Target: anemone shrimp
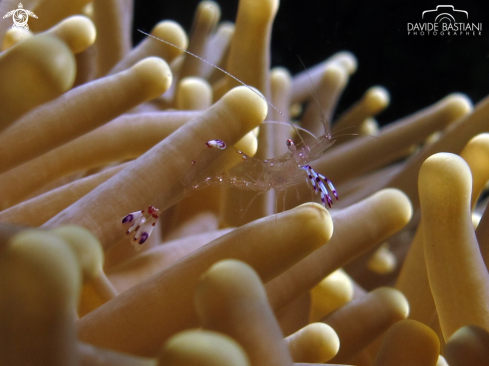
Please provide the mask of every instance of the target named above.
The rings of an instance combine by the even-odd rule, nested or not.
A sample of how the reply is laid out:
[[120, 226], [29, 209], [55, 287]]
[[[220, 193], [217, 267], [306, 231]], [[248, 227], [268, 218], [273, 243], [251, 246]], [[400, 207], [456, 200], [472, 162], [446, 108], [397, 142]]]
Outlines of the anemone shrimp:
[[[252, 87], [218, 66], [195, 54], [148, 33], [138, 30], [145, 35], [176, 48], [222, 72], [250, 90], [261, 98], [271, 107], [280, 114], [286, 122], [272, 122], [270, 123], [288, 124], [295, 131], [301, 142], [296, 145], [290, 138], [285, 141], [288, 151], [277, 157], [266, 159], [259, 159], [249, 156], [220, 140], [210, 140], [205, 142], [205, 146], [196, 158], [189, 162], [189, 168], [180, 180], [185, 196], [193, 191], [209, 186], [219, 185], [236, 187], [242, 190], [256, 191], [257, 195], [272, 190], [279, 192], [285, 192], [289, 188], [306, 181], [314, 194], [319, 195], [323, 206], [331, 208], [333, 204], [332, 195], [338, 200], [338, 194], [332, 182], [325, 176], [315, 171], [309, 163], [318, 159], [335, 141], [330, 133], [328, 120], [319, 108], [324, 129], [324, 134], [317, 138], [312, 132], [295, 125], [273, 104], [258, 91]], [[135, 233], [132, 241], [142, 244], [148, 239], [156, 223], [159, 210], [150, 205], [146, 214], [144, 210], [128, 214], [122, 220], [123, 224], [132, 223], [125, 234]], [[226, 160], [231, 154], [240, 154], [241, 162], [229, 168], [223, 168], [216, 160]], [[306, 141], [302, 136], [300, 131], [305, 132], [314, 139]], [[318, 107], [319, 103], [315, 95], [311, 93]], [[148, 211], [157, 212], [154, 216]]]
[[319, 158], [324, 151], [335, 142], [325, 135], [308, 145], [305, 141], [296, 146], [290, 138], [286, 142], [288, 152], [275, 158], [261, 160], [248, 156], [242, 152], [231, 147], [227, 147], [225, 142], [218, 140], [211, 140], [206, 143], [207, 147], [213, 149], [227, 149], [242, 156], [242, 162], [231, 168], [211, 177], [205, 172], [200, 172], [196, 167], [201, 159], [193, 160], [191, 171], [183, 179], [184, 186], [193, 189], [199, 189], [211, 185], [232, 185], [244, 189], [259, 192], [265, 192], [271, 189], [278, 191], [283, 191], [306, 180], [310, 185], [315, 194], [320, 194], [322, 204], [331, 208], [333, 203], [330, 191], [338, 201], [338, 194], [332, 182], [322, 174], [316, 172], [308, 163]]

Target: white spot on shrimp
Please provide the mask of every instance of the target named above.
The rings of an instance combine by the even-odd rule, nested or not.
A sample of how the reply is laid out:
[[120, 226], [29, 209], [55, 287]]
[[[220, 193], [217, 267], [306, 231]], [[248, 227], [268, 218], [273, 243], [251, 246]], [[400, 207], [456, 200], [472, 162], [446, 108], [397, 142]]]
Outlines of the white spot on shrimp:
[[211, 140], [207, 142], [206, 141], [206, 145], [210, 148], [217, 148], [221, 149], [221, 150], [226, 148], [226, 144], [221, 140]]

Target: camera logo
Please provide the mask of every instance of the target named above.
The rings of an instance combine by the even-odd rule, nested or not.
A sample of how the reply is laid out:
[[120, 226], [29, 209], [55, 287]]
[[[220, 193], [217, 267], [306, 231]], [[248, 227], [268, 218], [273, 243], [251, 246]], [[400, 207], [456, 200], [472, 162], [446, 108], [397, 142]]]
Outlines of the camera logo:
[[434, 22], [438, 22], [447, 21], [451, 23], [467, 21], [468, 19], [468, 11], [454, 9], [454, 7], [450, 5], [439, 5], [433, 10], [427, 10], [422, 12], [422, 19], [427, 20], [433, 20]]
[[482, 23], [472, 23], [468, 22], [469, 16], [466, 10], [455, 9], [453, 5], [438, 5], [435, 9], [422, 11], [421, 16], [422, 22], [416, 23], [407, 23], [407, 28], [408, 36], [482, 36]]
[[24, 9], [22, 3], [19, 3], [18, 8], [8, 12], [8, 13], [3, 16], [4, 19], [8, 17], [12, 17], [13, 19], [13, 24], [12, 28], [18, 28], [26, 30], [29, 30], [29, 27], [27, 23], [28, 21], [29, 15], [35, 18], [38, 18], [37, 15], [32, 12], [28, 10]]

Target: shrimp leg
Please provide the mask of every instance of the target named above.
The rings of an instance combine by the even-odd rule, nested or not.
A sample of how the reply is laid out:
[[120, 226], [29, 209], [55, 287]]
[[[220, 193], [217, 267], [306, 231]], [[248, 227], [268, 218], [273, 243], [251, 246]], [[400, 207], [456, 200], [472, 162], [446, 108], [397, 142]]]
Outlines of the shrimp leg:
[[308, 181], [312, 184], [313, 189], [316, 193], [320, 193], [322, 202], [324, 206], [328, 204], [329, 208], [333, 207], [332, 206], [333, 202], [327, 188], [333, 193], [337, 201], [338, 199], [337, 191], [334, 186], [330, 180], [323, 175], [314, 171], [314, 169], [309, 165], [305, 165], [300, 168], [305, 170], [308, 175]]

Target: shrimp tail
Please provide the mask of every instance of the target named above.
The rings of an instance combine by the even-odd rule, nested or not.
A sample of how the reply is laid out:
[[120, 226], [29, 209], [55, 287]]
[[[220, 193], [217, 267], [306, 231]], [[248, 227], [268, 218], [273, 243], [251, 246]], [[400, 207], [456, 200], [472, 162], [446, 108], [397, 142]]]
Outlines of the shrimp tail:
[[332, 182], [322, 174], [318, 173], [309, 165], [305, 165], [300, 168], [305, 170], [308, 175], [308, 180], [311, 184], [315, 193], [317, 194], [320, 193], [322, 203], [326, 208], [326, 203], [330, 209], [333, 204], [333, 202], [329, 193], [328, 190], [334, 195], [338, 202], [339, 198], [337, 192]]

